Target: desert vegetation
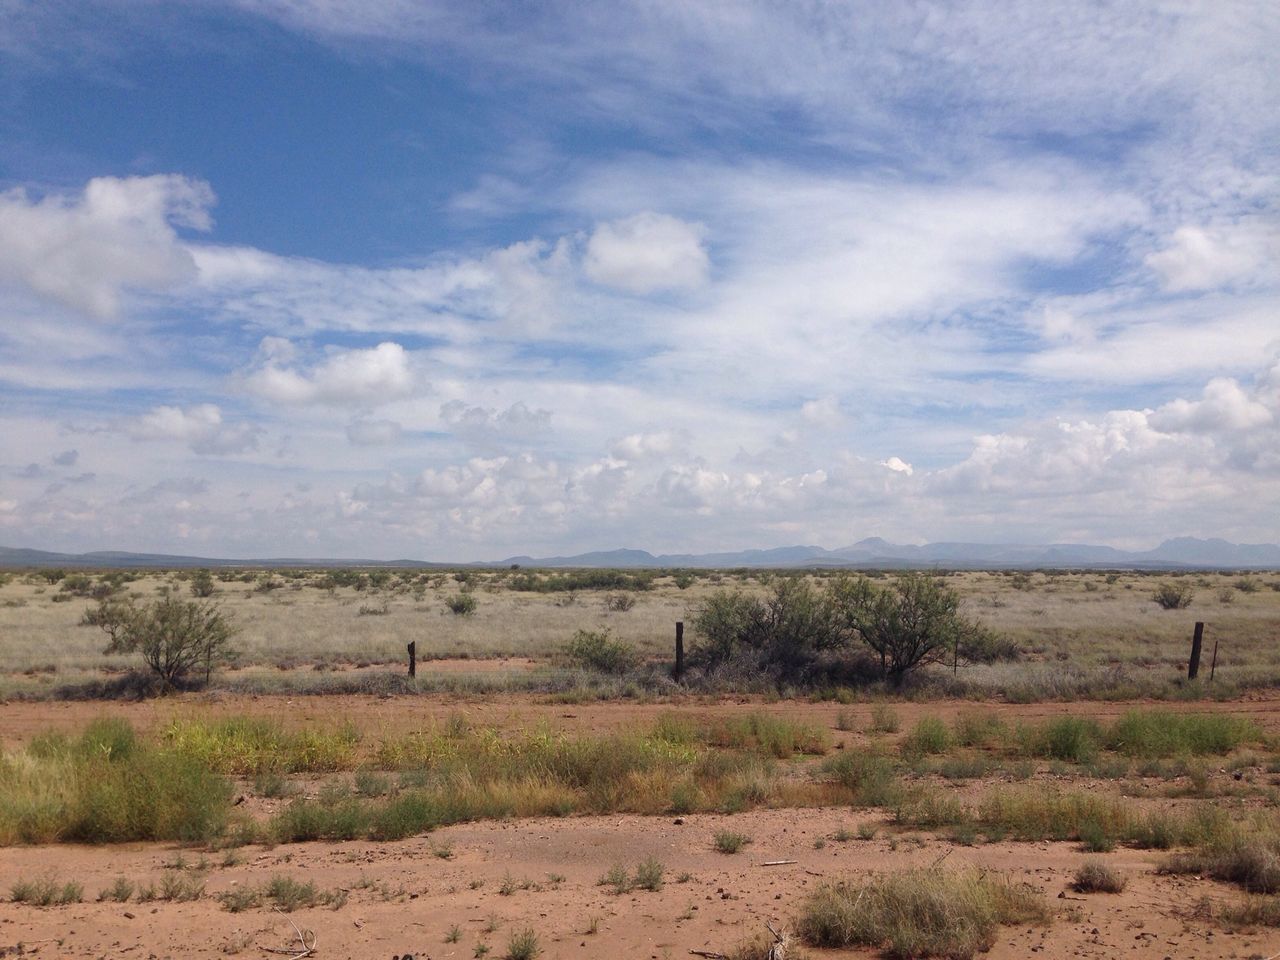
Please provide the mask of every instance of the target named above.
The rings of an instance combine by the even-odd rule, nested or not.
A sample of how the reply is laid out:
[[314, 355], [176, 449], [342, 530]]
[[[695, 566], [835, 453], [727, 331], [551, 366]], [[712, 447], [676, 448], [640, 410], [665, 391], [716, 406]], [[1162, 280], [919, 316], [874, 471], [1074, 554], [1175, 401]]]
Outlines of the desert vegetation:
[[[1280, 667], [1273, 641], [1280, 600], [1273, 573], [1184, 575], [1033, 572], [881, 575], [737, 571], [628, 572], [212, 570], [113, 574], [17, 571], [0, 586], [0, 710], [13, 719], [0, 746], [0, 857], [13, 864], [0, 911], [34, 935], [64, 912], [200, 904], [216, 918], [292, 918], [305, 938], [326, 929], [324, 916], [365, 917], [426, 897], [437, 906], [417, 952], [445, 943], [462, 956], [588, 956], [604, 933], [661, 956], [643, 925], [627, 925], [637, 903], [681, 946], [745, 958], [841, 947], [901, 956], [975, 956], [997, 942], [1082, 944], [1078, 931], [1150, 916], [1135, 903], [1169, 903], [1166, 940], [1209, 928], [1264, 956], [1280, 915], [1280, 743], [1267, 708]], [[1194, 616], [1209, 621], [1201, 680], [1185, 680], [1191, 622], [1153, 598], [1162, 583], [1183, 583], [1201, 599], [1230, 588], [1234, 600]], [[743, 915], [742, 898], [770, 921], [725, 940]], [[675, 622], [685, 623], [686, 671], [674, 676]], [[301, 948], [288, 922], [258, 946]], [[237, 953], [253, 946], [227, 925], [221, 949]], [[404, 644], [417, 641], [418, 677], [407, 677]], [[511, 841], [552, 846], [495, 857]], [[101, 868], [71, 866], [98, 850]]]

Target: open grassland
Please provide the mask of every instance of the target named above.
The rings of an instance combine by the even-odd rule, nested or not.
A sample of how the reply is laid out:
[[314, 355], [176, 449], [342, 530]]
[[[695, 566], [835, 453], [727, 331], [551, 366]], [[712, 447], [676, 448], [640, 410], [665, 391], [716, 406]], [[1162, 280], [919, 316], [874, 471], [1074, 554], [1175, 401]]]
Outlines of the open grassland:
[[[214, 687], [244, 693], [370, 692], [551, 693], [567, 698], [666, 697], [681, 693], [669, 677], [675, 621], [686, 621], [690, 649], [700, 642], [692, 623], [699, 608], [716, 590], [729, 588], [763, 596], [782, 574], [764, 571], [663, 573], [483, 571], [235, 571], [219, 571], [211, 582], [212, 596], [238, 627], [230, 663], [214, 675]], [[1022, 701], [1101, 698], [1234, 696], [1243, 690], [1280, 683], [1280, 573], [1056, 573], [960, 572], [945, 578], [964, 600], [962, 610], [1019, 653], [1014, 661], [962, 662], [954, 676], [948, 664], [925, 669], [900, 693], [920, 697], [955, 696]], [[106, 583], [141, 602], [165, 595], [190, 596], [192, 571], [144, 574], [72, 574], [53, 582], [40, 571], [0, 574], [0, 698], [117, 696], [131, 689], [121, 679], [138, 663], [127, 655], [105, 655], [103, 631], [82, 622]], [[607, 636], [628, 654], [626, 670], [603, 670], [572, 656], [574, 637], [582, 630]], [[1208, 623], [1201, 683], [1183, 681], [1193, 621]], [[1188, 609], [1165, 610], [1152, 597], [1167, 582], [1187, 588], [1194, 596]], [[778, 692], [748, 676], [725, 681], [709, 692]], [[405, 646], [415, 640], [421, 665], [415, 682], [404, 676]], [[1215, 643], [1219, 645], [1214, 685], [1206, 682]], [[827, 690], [828, 695], [853, 699], [868, 690]], [[827, 574], [803, 574], [820, 585]], [[463, 597], [471, 612], [454, 613]]]

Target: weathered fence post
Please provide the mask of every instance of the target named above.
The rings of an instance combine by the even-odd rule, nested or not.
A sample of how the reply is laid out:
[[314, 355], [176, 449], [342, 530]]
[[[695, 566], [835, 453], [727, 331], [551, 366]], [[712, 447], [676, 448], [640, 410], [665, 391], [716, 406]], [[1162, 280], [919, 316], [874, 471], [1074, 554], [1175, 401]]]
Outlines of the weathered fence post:
[[1218, 641], [1216, 638], [1215, 642], [1211, 662], [1210, 684], [1211, 682], [1212, 684], [1216, 670], [1216, 663], [1218, 651]]
[[681, 620], [676, 623], [674, 679], [680, 682], [684, 671], [684, 644], [683, 640], [684, 628], [684, 624]]
[[1197, 621], [1195, 624], [1193, 640], [1188, 670], [1188, 679], [1193, 680], [1197, 678], [1200, 662], [1204, 627], [1204, 623]]
[[408, 666], [408, 673], [409, 677], [416, 677], [416, 641], [412, 641], [407, 644], [408, 657], [409, 659]]

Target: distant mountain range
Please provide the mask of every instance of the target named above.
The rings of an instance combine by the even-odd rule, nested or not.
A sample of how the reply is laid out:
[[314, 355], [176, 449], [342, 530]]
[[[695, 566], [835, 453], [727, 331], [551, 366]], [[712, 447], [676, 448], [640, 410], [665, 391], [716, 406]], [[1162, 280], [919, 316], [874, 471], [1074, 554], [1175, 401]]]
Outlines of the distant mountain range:
[[1148, 551], [1124, 551], [1109, 547], [1079, 544], [1024, 545], [944, 542], [915, 545], [894, 544], [874, 536], [834, 550], [808, 545], [705, 554], [652, 554], [644, 550], [626, 549], [541, 558], [519, 556], [484, 563], [456, 564], [411, 560], [377, 561], [359, 559], [309, 558], [227, 559], [108, 551], [77, 554], [56, 553], [32, 549], [0, 547], [0, 566], [143, 567], [147, 568], [252, 566], [273, 567], [436, 567], [473, 566], [677, 568], [776, 568], [799, 567], [904, 568], [1218, 568], [1241, 569], [1280, 568], [1280, 544], [1237, 544], [1219, 539], [1174, 538]]

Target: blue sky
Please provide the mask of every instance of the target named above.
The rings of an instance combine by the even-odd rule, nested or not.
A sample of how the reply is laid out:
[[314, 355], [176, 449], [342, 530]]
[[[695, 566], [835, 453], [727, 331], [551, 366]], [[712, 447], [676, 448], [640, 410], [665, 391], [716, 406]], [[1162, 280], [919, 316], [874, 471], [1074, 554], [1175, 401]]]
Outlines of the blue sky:
[[1177, 534], [1280, 541], [1280, 235], [1275, 158], [1280, 152], [1280, 18], [1270, 3], [442, 3], [401, 0], [208, 0], [191, 4], [0, 1], [0, 543], [72, 550], [112, 548], [242, 556], [311, 555], [469, 559], [632, 546], [661, 551], [702, 551], [807, 542], [836, 547], [873, 534], [896, 540], [1087, 541], [1137, 548]]

